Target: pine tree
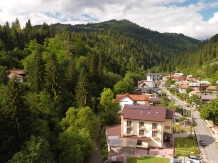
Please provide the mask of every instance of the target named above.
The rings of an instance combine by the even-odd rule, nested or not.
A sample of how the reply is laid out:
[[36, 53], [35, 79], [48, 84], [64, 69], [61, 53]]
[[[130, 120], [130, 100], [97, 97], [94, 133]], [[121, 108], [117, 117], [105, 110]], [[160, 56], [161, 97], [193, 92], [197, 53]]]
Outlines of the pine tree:
[[77, 72], [75, 66], [75, 64], [73, 60], [70, 60], [68, 66], [66, 74], [66, 84], [69, 92], [70, 91], [72, 93], [76, 92], [75, 91], [75, 89], [77, 81]]
[[61, 74], [58, 62], [57, 61], [56, 57], [54, 53], [51, 53], [48, 59], [45, 69], [45, 82], [44, 86], [45, 90], [50, 96], [53, 101], [53, 102], [57, 103], [61, 98], [62, 84], [61, 80], [64, 79], [61, 76]]
[[35, 61], [33, 66], [32, 67], [32, 71], [30, 71], [29, 76], [29, 80], [31, 84], [31, 88], [34, 92], [38, 93], [42, 91], [44, 81], [43, 76], [44, 78], [44, 62], [42, 58], [42, 56], [38, 51], [34, 56], [34, 61]]
[[[23, 99], [24, 93], [24, 91], [21, 83], [17, 81], [17, 79], [16, 78], [12, 78], [8, 83], [4, 96], [4, 102], [2, 107], [0, 110], [0, 115], [2, 116], [0, 128], [0, 133], [4, 133], [1, 136], [1, 144], [0, 153], [7, 156], [7, 158], [2, 158], [4, 159], [9, 159], [15, 152], [19, 151], [23, 144], [29, 137], [31, 132], [30, 127], [31, 124], [30, 111], [25, 105], [24, 98]], [[1, 163], [4, 160], [0, 160]]]
[[79, 108], [81, 108], [87, 106], [88, 90], [88, 85], [86, 77], [84, 70], [84, 68], [79, 75], [79, 76], [76, 88], [76, 98]]

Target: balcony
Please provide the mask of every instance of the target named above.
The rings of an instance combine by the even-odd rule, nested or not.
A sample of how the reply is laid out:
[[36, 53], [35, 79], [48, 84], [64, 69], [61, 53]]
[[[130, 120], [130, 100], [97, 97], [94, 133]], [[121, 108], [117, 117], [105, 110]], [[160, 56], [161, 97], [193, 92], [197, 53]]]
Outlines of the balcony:
[[146, 137], [146, 135], [144, 134], [139, 134], [138, 137]]
[[125, 134], [123, 135], [128, 136], [132, 136], [133, 134], [132, 130], [131, 132], [125, 132]]
[[155, 140], [161, 140], [161, 136], [159, 135], [152, 135], [152, 138]]
[[133, 128], [133, 124], [126, 124], [125, 127], [128, 128]]
[[157, 130], [161, 131], [161, 127], [160, 126], [156, 127], [158, 126], [153, 126], [149, 128], [153, 131], [159, 131]]
[[144, 130], [147, 128], [143, 125], [138, 125], [138, 128]]

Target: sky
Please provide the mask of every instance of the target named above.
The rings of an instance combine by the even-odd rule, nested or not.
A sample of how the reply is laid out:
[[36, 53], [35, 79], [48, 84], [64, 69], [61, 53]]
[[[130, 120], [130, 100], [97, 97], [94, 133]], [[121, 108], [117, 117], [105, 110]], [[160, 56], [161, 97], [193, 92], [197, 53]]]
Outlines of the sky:
[[0, 0], [0, 25], [4, 25], [8, 21], [10, 25], [17, 18], [20, 23], [22, 28], [24, 27], [26, 22], [30, 19], [32, 25], [36, 25], [43, 24], [45, 21], [48, 25], [57, 23], [70, 24], [74, 25], [77, 24], [98, 23], [114, 19], [119, 20], [126, 19], [145, 28], [162, 33], [164, 32], [175, 33], [181, 33], [187, 36], [201, 40], [209, 39], [213, 36], [218, 33], [218, 0]]

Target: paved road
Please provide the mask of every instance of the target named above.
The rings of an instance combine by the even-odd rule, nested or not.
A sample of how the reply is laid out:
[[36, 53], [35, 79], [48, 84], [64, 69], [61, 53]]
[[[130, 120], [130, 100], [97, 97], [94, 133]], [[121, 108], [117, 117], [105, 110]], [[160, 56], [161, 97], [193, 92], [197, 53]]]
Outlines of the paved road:
[[[197, 138], [205, 140], [206, 144], [206, 146], [204, 147], [200, 147], [201, 155], [202, 159], [207, 163], [218, 163], [218, 152], [214, 139], [211, 135], [209, 131], [210, 129], [206, 127], [205, 121], [201, 119], [198, 112], [197, 111], [193, 111], [194, 109], [186, 106], [182, 101], [178, 99], [174, 96], [167, 90], [163, 87], [162, 90], [168, 95], [169, 95], [174, 98], [175, 102], [176, 103], [183, 107], [185, 109], [190, 111], [191, 109], [192, 111], [192, 115], [193, 119], [196, 124], [196, 129], [198, 134]], [[164, 81], [163, 81], [161, 85], [165, 84], [164, 83]]]
[[201, 139], [205, 140], [206, 144], [206, 146], [204, 147], [200, 147], [201, 149], [201, 155], [202, 159], [206, 161], [208, 163], [212, 163], [212, 159], [213, 161], [213, 163], [218, 163], [218, 153], [216, 145], [214, 139], [211, 135], [209, 129], [210, 131], [210, 129], [206, 127], [205, 121], [201, 119], [198, 112], [194, 111], [193, 114], [193, 119], [197, 125], [196, 128], [196, 129], [198, 133], [198, 137]]

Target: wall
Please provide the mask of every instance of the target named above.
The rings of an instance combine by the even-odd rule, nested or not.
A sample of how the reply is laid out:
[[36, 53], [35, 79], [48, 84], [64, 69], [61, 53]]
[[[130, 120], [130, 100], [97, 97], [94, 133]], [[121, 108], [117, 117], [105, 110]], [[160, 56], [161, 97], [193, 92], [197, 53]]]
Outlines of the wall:
[[[163, 141], [163, 134], [164, 128], [163, 130], [164, 124], [165, 123], [159, 122], [155, 122], [153, 123], [157, 123], [157, 126], [158, 130], [157, 135], [160, 139], [155, 140], [155, 139], [152, 138], [152, 124], [153, 122], [151, 121], [145, 121], [135, 120], [131, 120], [132, 122], [132, 135], [139, 135], [139, 122], [144, 122], [145, 130], [144, 129], [144, 134], [146, 137], [150, 137], [152, 139], [148, 142], [148, 146], [157, 147], [162, 147]], [[126, 134], [127, 130], [127, 123], [128, 119], [124, 119], [123, 122], [124, 126], [123, 124], [123, 131], [124, 135]]]
[[[164, 125], [164, 132], [166, 132], [172, 134], [172, 126], [173, 122], [172, 119], [166, 119]], [[169, 125], [170, 128], [168, 128]]]

